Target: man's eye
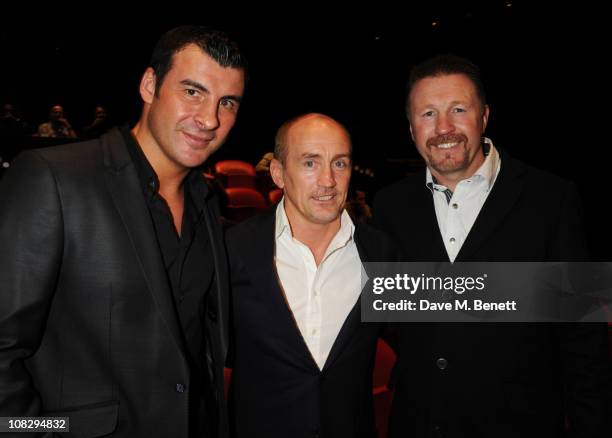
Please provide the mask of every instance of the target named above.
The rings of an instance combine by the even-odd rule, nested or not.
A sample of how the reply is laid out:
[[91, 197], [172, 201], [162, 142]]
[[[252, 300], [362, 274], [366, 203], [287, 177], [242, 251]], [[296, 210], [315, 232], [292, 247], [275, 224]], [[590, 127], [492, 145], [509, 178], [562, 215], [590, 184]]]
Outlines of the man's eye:
[[342, 169], [346, 168], [347, 167], [347, 163], [346, 162], [342, 160], [338, 160], [337, 162], [336, 160], [336, 167]]
[[457, 113], [465, 112], [466, 111], [465, 109], [460, 107], [455, 107], [453, 111]]
[[234, 100], [229, 99], [225, 99], [221, 101], [220, 105], [224, 108], [232, 110], [236, 107], [236, 104]]
[[193, 89], [186, 89], [185, 92], [187, 95], [193, 97], [193, 96], [197, 96], [198, 92], [197, 90]]
[[304, 166], [310, 168], [314, 167], [315, 164], [313, 160], [308, 160], [304, 162]]
[[433, 111], [428, 111], [424, 113], [423, 116], [425, 117], [429, 117], [433, 116], [434, 112], [433, 114]]

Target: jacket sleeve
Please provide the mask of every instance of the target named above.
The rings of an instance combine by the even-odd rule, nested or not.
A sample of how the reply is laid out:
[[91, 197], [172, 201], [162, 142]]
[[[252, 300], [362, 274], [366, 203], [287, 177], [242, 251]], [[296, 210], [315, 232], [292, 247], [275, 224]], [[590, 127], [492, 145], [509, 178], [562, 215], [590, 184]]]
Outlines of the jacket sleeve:
[[49, 165], [37, 152], [29, 151], [20, 155], [0, 182], [0, 284], [0, 416], [39, 416], [42, 410], [41, 401], [24, 361], [35, 353], [40, 344], [60, 269], [63, 241], [63, 224], [60, 198], [55, 179]]

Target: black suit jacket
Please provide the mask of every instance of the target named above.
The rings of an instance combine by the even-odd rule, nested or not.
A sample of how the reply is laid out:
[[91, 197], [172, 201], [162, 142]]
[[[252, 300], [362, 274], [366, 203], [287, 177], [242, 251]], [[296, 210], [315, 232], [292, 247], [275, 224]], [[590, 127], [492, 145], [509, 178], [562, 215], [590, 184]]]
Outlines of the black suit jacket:
[[[607, 381], [607, 337], [605, 325], [581, 324], [395, 324], [399, 340], [396, 390], [391, 415], [390, 436], [509, 437], [563, 437], [565, 414], [577, 436], [596, 436], [602, 429], [606, 414], [603, 402]], [[501, 172], [455, 261], [562, 261], [585, 260], [586, 251], [576, 190], [573, 184], [519, 162], [502, 152]], [[375, 199], [374, 208], [375, 223], [399, 241], [405, 261], [449, 261], [439, 229], [431, 192], [425, 185], [425, 175], [423, 171], [382, 190]], [[447, 368], [439, 369], [439, 358], [446, 358]]]
[[[376, 343], [380, 328], [378, 323], [362, 323], [359, 299], [349, 314], [337, 337], [324, 367], [321, 371], [311, 355], [283, 295], [274, 263], [275, 221], [275, 208], [229, 230], [227, 239], [232, 285], [233, 315], [235, 335], [235, 355], [230, 408], [234, 410], [234, 423], [238, 437], [359, 437], [374, 436], [374, 424], [372, 400], [372, 374]], [[362, 261], [383, 261], [393, 257], [393, 247], [385, 234], [357, 223], [354, 238]]]
[[[92, 437], [110, 434], [119, 437], [187, 437], [189, 425], [188, 399], [203, 397], [203, 388], [191, 385], [194, 378], [188, 362], [188, 354], [154, 229], [138, 178], [120, 132], [116, 128], [99, 139], [65, 146], [25, 152], [13, 163], [0, 188], [0, 238], [3, 244], [0, 250], [0, 416], [25, 416], [54, 415], [69, 416], [71, 436]], [[227, 347], [227, 263], [213, 199], [206, 199], [205, 217], [215, 261], [216, 285], [205, 298], [207, 311], [202, 323], [208, 338], [207, 353], [208, 372], [213, 386], [211, 398], [217, 401], [217, 413], [207, 420], [217, 424], [222, 435], [228, 430], [223, 393], [223, 368]]]

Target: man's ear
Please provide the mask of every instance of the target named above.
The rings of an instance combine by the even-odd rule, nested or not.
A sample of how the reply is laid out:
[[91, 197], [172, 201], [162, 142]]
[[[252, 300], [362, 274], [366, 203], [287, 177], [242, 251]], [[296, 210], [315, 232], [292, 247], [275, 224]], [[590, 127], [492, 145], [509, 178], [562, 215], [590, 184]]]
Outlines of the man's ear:
[[270, 173], [273, 180], [277, 187], [283, 189], [284, 187], [283, 170], [283, 166], [280, 161], [275, 158], [270, 162]]
[[410, 108], [408, 105], [406, 108], [406, 117], [408, 121], [409, 125], [410, 134], [413, 141], [415, 141], [413, 131], [411, 120], [410, 112]]
[[483, 126], [482, 128], [483, 134], [486, 129], [489, 117], [490, 109], [488, 105], [486, 104], [485, 104], [483, 109], [483, 113], [482, 118]]
[[141, 97], [145, 103], [150, 104], [152, 103], [155, 96], [156, 80], [156, 76], [153, 69], [151, 67], [147, 68], [142, 77], [140, 84], [140, 93]]

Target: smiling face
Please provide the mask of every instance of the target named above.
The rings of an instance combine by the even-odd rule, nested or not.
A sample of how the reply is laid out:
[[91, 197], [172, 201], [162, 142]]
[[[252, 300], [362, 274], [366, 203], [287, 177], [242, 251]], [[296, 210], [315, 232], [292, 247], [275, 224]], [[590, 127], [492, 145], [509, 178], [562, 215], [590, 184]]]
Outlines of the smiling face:
[[487, 123], [489, 111], [488, 106], [482, 104], [471, 80], [463, 74], [451, 74], [423, 78], [415, 83], [409, 96], [408, 107], [411, 134], [418, 150], [432, 173], [442, 184], [449, 185], [447, 181], [457, 182], [473, 175], [484, 162], [484, 156], [481, 145], [481, 138]]
[[345, 129], [331, 118], [316, 114], [311, 114], [296, 120], [288, 129], [284, 137], [285, 149], [284, 164], [276, 159], [271, 162], [271, 173], [275, 183], [285, 191], [285, 211], [295, 233], [295, 227], [339, 223], [346, 199], [351, 175], [351, 147], [350, 138]]
[[135, 132], [141, 146], [157, 173], [172, 172], [186, 173], [189, 169], [200, 165], [215, 151], [222, 145], [235, 122], [239, 105], [244, 89], [244, 72], [240, 69], [222, 67], [196, 45], [190, 44], [174, 54], [171, 68], [165, 76], [157, 94], [155, 92], [156, 78], [152, 68], [147, 69], [141, 82], [141, 95], [145, 103], [143, 115]]

